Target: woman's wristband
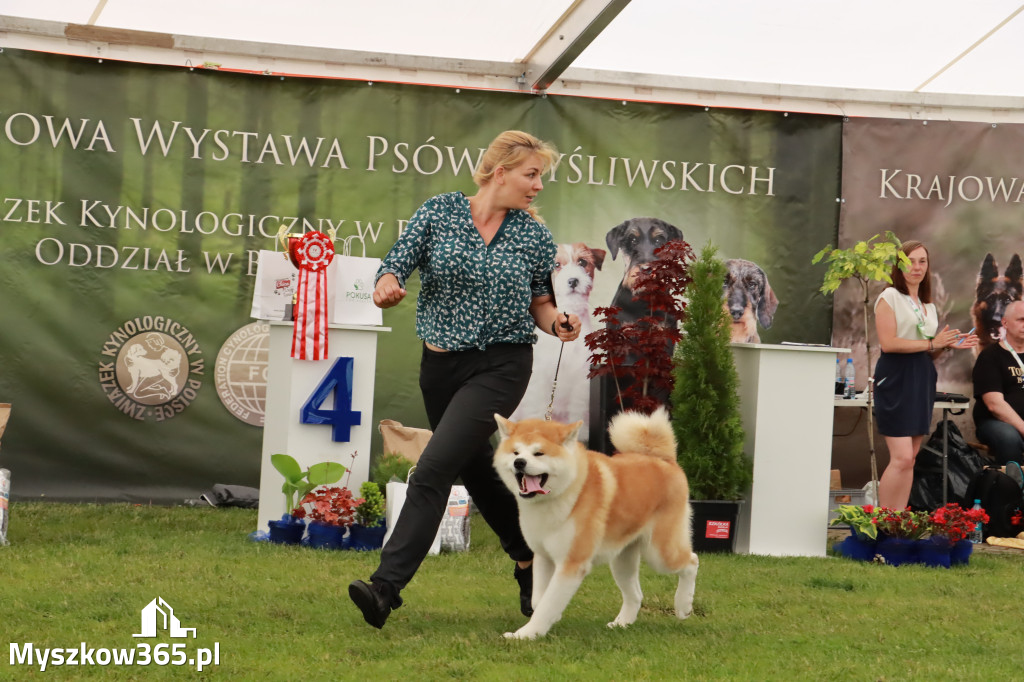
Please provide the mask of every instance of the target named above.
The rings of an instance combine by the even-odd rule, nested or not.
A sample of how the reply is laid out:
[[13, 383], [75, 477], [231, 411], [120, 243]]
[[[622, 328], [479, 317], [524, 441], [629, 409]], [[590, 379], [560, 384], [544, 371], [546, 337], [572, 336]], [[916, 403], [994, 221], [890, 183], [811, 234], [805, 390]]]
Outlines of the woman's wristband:
[[929, 352], [935, 351], [934, 350], [934, 341], [933, 339], [929, 339]]
[[556, 329], [557, 315], [556, 318], [552, 321], [551, 326], [551, 334], [554, 336], [558, 336]]

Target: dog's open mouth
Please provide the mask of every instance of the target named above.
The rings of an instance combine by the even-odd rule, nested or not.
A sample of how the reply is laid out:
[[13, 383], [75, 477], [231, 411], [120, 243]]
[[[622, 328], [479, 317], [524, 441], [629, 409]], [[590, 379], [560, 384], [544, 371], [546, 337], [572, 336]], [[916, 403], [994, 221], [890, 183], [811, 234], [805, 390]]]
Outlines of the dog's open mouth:
[[519, 493], [521, 497], [528, 498], [538, 494], [546, 495], [549, 491], [545, 490], [544, 487], [548, 477], [547, 473], [539, 476], [530, 475], [522, 473], [516, 473], [516, 478], [519, 485]]

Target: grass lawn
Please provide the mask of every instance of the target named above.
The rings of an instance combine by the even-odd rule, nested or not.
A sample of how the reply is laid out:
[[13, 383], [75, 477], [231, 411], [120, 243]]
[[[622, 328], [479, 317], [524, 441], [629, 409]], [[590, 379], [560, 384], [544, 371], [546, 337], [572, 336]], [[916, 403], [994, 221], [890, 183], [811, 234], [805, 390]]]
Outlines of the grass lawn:
[[[0, 679], [208, 680], [627, 680], [1011, 680], [1024, 675], [1024, 650], [1020, 647], [1022, 559], [1008, 554], [975, 553], [968, 567], [949, 570], [910, 566], [894, 568], [831, 558], [777, 558], [707, 554], [702, 556], [693, 616], [680, 622], [671, 614], [675, 579], [643, 570], [645, 605], [634, 627], [610, 631], [605, 625], [619, 609], [619, 595], [606, 566], [596, 568], [546, 639], [530, 642], [507, 642], [500, 635], [522, 624], [511, 562], [501, 554], [494, 534], [475, 516], [471, 551], [428, 558], [403, 595], [406, 601], [381, 632], [366, 625], [347, 597], [347, 583], [372, 573], [380, 553], [329, 552], [248, 542], [245, 536], [256, 527], [254, 510], [34, 503], [13, 503], [9, 547], [0, 547], [0, 629], [9, 649]], [[141, 644], [186, 643], [184, 656], [196, 656], [196, 649], [219, 647], [219, 664], [196, 673], [194, 666], [50, 666], [46, 670], [10, 661], [29, 641], [37, 648], [133, 648]], [[141, 609], [159, 595], [172, 607], [182, 626], [198, 630], [196, 639], [139, 638]]]

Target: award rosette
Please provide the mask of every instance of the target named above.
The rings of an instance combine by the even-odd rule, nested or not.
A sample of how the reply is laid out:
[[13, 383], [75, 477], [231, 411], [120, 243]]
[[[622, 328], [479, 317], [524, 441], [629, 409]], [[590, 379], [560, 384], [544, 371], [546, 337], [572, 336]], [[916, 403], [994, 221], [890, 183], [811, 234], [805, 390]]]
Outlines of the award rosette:
[[327, 313], [328, 309], [328, 298], [326, 269], [335, 255], [333, 240], [323, 232], [313, 231], [297, 236], [287, 236], [288, 257], [299, 270], [296, 291], [296, 303], [294, 309], [294, 327], [291, 357], [302, 360], [322, 360], [328, 357]]

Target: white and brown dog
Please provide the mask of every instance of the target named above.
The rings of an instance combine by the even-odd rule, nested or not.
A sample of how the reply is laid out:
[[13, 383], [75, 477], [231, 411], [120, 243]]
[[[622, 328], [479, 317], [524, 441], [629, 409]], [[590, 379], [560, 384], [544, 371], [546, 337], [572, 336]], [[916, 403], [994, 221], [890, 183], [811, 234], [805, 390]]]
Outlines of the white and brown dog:
[[768, 281], [766, 274], [762, 268], [749, 260], [731, 259], [725, 261], [727, 272], [723, 286], [723, 307], [731, 316], [731, 325], [730, 340], [734, 342], [759, 343], [760, 339], [757, 329], [757, 322], [767, 329], [772, 326], [773, 318], [779, 302]]
[[[587, 375], [589, 371], [589, 352], [583, 340], [593, 329], [589, 298], [592, 290], [596, 272], [601, 269], [606, 254], [605, 250], [587, 247], [583, 242], [557, 244], [556, 264], [551, 276], [555, 301], [560, 312], [577, 315], [581, 324], [580, 338], [574, 342], [563, 344], [556, 338], [544, 333], [538, 333], [538, 341], [534, 348], [532, 377], [523, 399], [513, 414], [511, 419], [540, 418], [545, 416], [548, 405], [552, 403], [552, 419], [566, 423], [583, 420], [582, 438], [586, 443], [589, 433], [590, 391]], [[557, 384], [553, 404], [550, 398], [554, 380], [557, 366]]]
[[610, 423], [609, 434], [618, 454], [612, 457], [585, 449], [576, 439], [582, 424], [566, 425], [551, 421], [529, 420], [516, 423], [495, 415], [501, 440], [494, 457], [494, 467], [507, 487], [517, 496], [522, 534], [534, 552], [532, 605], [535, 611], [527, 624], [504, 637], [529, 640], [546, 634], [559, 618], [594, 564], [608, 563], [623, 598], [621, 609], [608, 627], [625, 627], [635, 622], [643, 599], [638, 576], [641, 556], [657, 571], [679, 575], [674, 602], [676, 616], [682, 620], [691, 614], [699, 562], [691, 547], [691, 514], [687, 479], [676, 460], [676, 441], [666, 411], [662, 408], [649, 416], [633, 412], [620, 413]]

